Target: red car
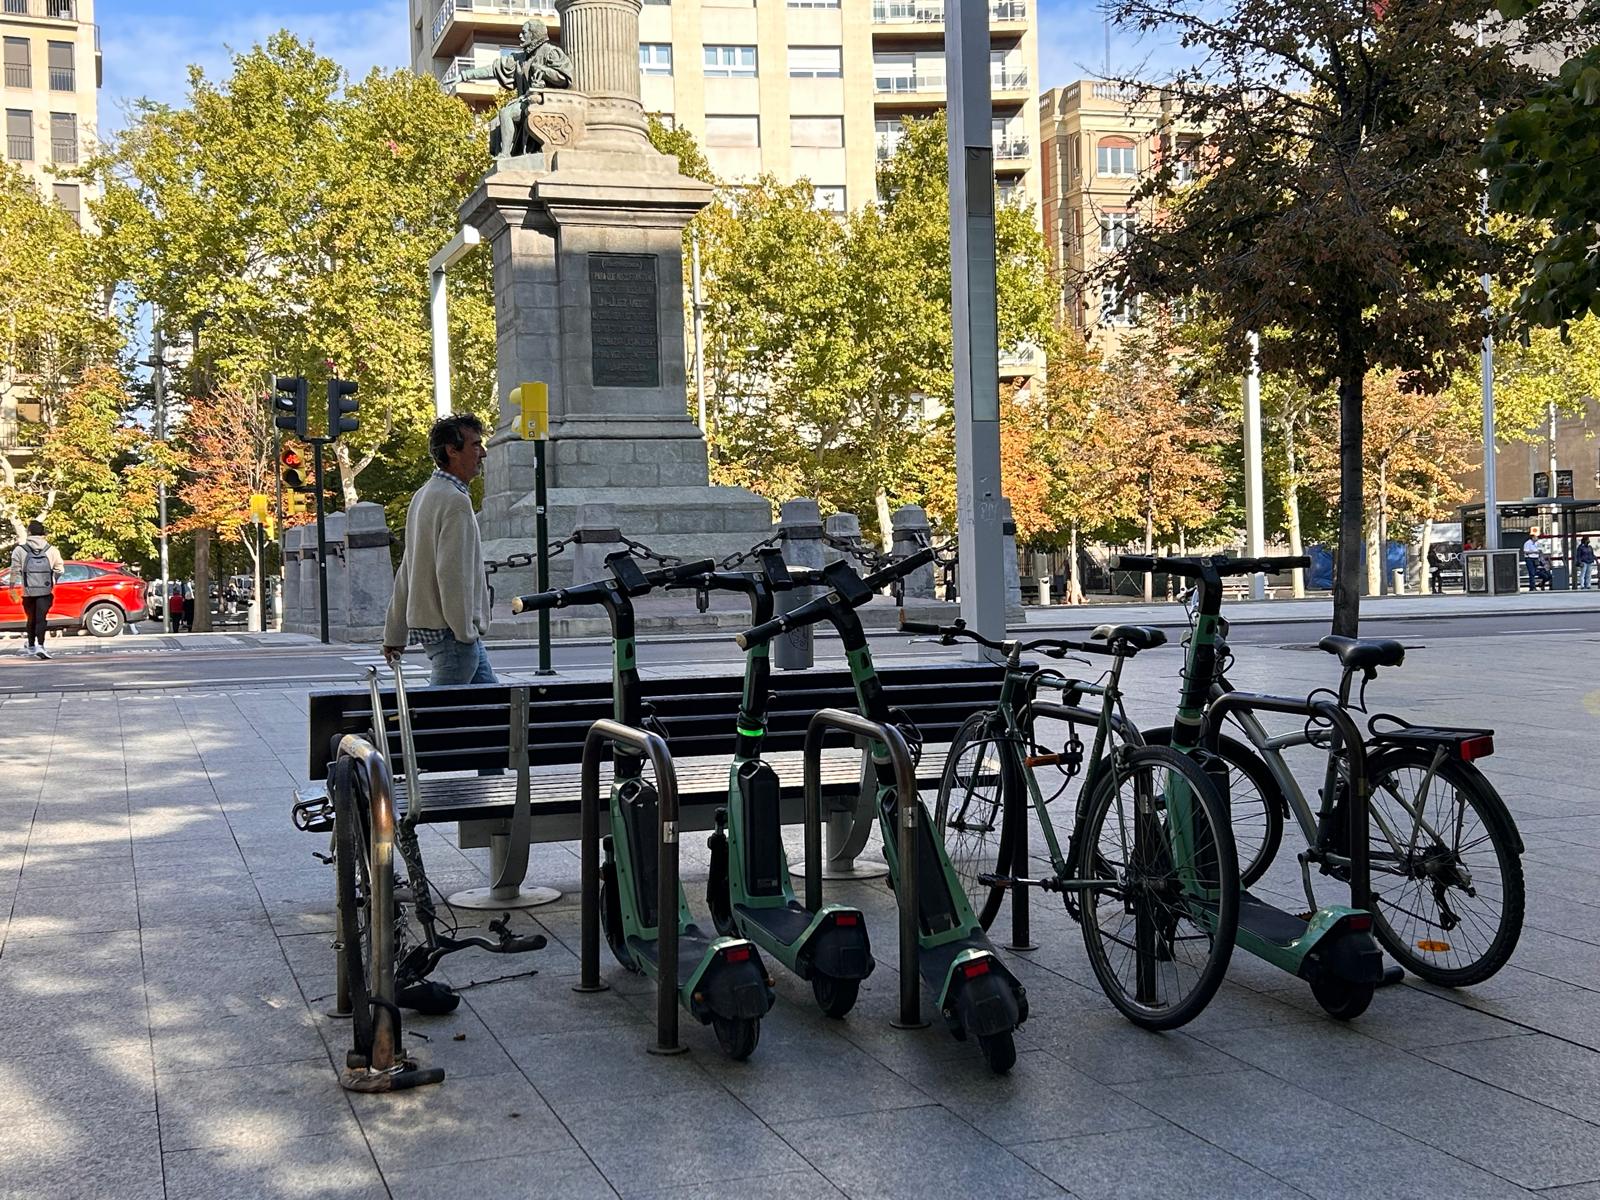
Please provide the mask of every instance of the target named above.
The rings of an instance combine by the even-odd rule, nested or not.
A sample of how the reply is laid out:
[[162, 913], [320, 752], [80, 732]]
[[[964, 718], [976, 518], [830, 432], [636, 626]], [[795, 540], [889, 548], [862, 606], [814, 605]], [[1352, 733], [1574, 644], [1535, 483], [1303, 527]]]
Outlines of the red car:
[[[48, 615], [48, 628], [53, 629], [82, 628], [99, 637], [112, 637], [121, 633], [128, 622], [140, 620], [145, 614], [145, 582], [122, 564], [101, 560], [66, 561], [63, 573], [56, 586], [53, 603]], [[19, 593], [11, 591], [10, 569], [8, 565], [0, 571], [0, 631], [20, 631], [24, 629], [24, 615]]]

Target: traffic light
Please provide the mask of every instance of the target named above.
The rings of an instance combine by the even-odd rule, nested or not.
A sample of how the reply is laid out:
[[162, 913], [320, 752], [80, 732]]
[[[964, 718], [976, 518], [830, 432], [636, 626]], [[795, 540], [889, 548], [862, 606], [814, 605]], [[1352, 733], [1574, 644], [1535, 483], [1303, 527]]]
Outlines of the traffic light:
[[304, 515], [306, 508], [306, 503], [302, 495], [295, 491], [286, 491], [283, 497], [283, 511], [286, 518]]
[[274, 424], [277, 428], [293, 432], [299, 438], [303, 440], [309, 436], [308, 417], [308, 386], [305, 377], [275, 377], [273, 405], [275, 412]]
[[525, 382], [512, 390], [509, 399], [518, 411], [513, 420], [515, 430], [524, 440], [542, 440], [548, 437], [548, 385], [541, 382]]
[[300, 469], [303, 462], [300, 453], [292, 448], [286, 448], [281, 452], [280, 461], [283, 468], [282, 481], [286, 492], [292, 494], [302, 491], [305, 487]]
[[353, 381], [336, 379], [328, 380], [327, 389], [328, 411], [327, 437], [332, 440], [344, 433], [355, 432], [360, 425], [354, 414], [358, 411], [359, 401], [355, 398], [359, 385]]
[[255, 493], [249, 497], [249, 511], [251, 524], [264, 525], [269, 521], [270, 499], [266, 494]]

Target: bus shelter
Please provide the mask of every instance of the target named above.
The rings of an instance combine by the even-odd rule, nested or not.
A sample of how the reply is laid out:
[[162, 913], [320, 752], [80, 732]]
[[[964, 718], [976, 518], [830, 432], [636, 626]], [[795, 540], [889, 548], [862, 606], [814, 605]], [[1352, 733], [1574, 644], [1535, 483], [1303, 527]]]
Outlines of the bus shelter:
[[[1600, 546], [1600, 499], [1567, 497], [1532, 497], [1521, 500], [1498, 501], [1498, 548], [1509, 551], [1520, 551], [1530, 529], [1538, 529], [1541, 543], [1549, 548], [1555, 589], [1571, 589], [1577, 587], [1576, 548], [1580, 537], [1588, 535]], [[1479, 549], [1485, 546], [1485, 504], [1479, 502], [1458, 507], [1464, 552]]]

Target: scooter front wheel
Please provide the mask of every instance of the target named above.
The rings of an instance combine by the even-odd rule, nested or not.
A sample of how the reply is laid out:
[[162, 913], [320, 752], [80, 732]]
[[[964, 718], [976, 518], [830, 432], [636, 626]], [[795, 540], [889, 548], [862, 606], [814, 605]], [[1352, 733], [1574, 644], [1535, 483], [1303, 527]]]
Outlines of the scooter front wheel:
[[855, 1005], [859, 995], [860, 979], [842, 979], [820, 973], [813, 974], [811, 980], [814, 996], [821, 1011], [828, 1017], [838, 1019], [847, 1015]]
[[618, 963], [629, 971], [638, 972], [640, 968], [627, 948], [622, 916], [615, 861], [608, 855], [601, 865], [600, 898], [601, 921], [607, 943]]
[[746, 1061], [758, 1046], [760, 1032], [760, 1018], [732, 1018], [712, 1017], [712, 1024], [719, 1044], [724, 1054], [734, 1061]]
[[1008, 1073], [1016, 1062], [1016, 1051], [1014, 1037], [1011, 1031], [987, 1035], [979, 1035], [977, 1039], [985, 1060], [992, 1072], [1001, 1075]]

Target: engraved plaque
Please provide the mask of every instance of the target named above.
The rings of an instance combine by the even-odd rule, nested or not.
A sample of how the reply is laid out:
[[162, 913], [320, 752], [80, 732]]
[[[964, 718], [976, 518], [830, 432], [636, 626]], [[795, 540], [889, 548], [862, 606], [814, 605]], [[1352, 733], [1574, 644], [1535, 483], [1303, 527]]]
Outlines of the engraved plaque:
[[593, 384], [597, 387], [628, 387], [651, 388], [660, 387], [660, 341], [657, 320], [657, 258], [653, 255], [592, 253], [588, 256], [590, 289]]

